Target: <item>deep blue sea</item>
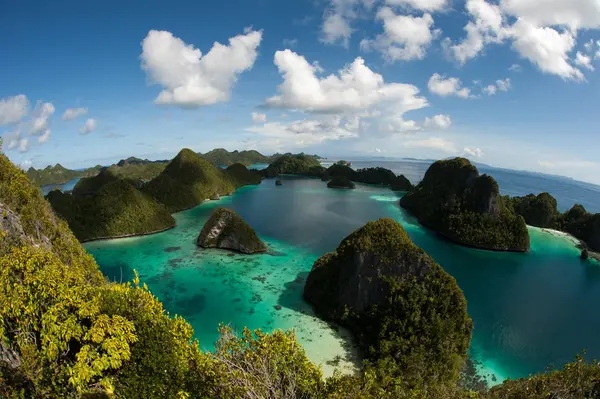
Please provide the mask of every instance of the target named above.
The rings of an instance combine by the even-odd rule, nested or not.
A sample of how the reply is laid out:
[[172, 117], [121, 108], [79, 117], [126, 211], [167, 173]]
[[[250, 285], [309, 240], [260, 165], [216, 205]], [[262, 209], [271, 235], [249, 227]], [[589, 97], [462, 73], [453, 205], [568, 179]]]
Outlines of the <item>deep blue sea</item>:
[[[95, 257], [104, 273], [113, 280], [129, 280], [134, 269], [171, 312], [183, 315], [192, 325], [202, 347], [209, 351], [217, 337], [217, 324], [228, 323], [238, 330], [245, 326], [267, 330], [294, 328], [309, 357], [323, 366], [328, 375], [336, 365], [346, 371], [351, 371], [356, 360], [352, 343], [343, 330], [338, 332], [317, 318], [302, 298], [304, 281], [314, 262], [320, 255], [335, 249], [343, 238], [370, 220], [388, 216], [401, 223], [415, 243], [424, 249], [449, 273], [456, 278], [468, 301], [468, 309], [475, 326], [470, 356], [478, 362], [479, 371], [492, 383], [523, 376], [561, 365], [573, 359], [576, 354], [586, 349], [590, 358], [600, 358], [600, 313], [596, 310], [600, 299], [600, 265], [579, 261], [579, 251], [570, 239], [530, 227], [532, 249], [526, 254], [489, 252], [461, 247], [443, 240], [422, 226], [398, 205], [400, 195], [383, 188], [361, 185], [354, 190], [329, 189], [321, 180], [286, 176], [281, 187], [275, 186], [273, 179], [266, 179], [260, 185], [242, 188], [231, 196], [176, 214], [177, 228], [151, 236], [87, 243], [86, 247]], [[229, 207], [241, 214], [272, 250], [267, 254], [250, 256], [196, 248], [195, 239], [213, 210], [219, 206]], [[577, 202], [596, 212], [600, 211], [600, 187], [561, 178], [482, 167], [481, 171], [495, 176], [504, 193], [521, 195], [548, 191], [556, 197], [563, 211]], [[415, 183], [422, 177], [429, 164], [422, 162], [357, 162], [352, 167], [382, 166], [404, 174]]]

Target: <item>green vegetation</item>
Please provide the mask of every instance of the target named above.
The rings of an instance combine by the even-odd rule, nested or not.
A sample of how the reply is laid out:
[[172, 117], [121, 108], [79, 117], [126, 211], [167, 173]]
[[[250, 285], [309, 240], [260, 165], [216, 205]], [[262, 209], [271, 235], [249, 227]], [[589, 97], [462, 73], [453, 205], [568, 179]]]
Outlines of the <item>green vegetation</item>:
[[256, 185], [261, 183], [262, 179], [258, 171], [248, 170], [243, 164], [239, 163], [234, 164], [229, 166], [226, 171], [236, 186], [239, 187], [249, 185]]
[[348, 179], [344, 177], [334, 177], [333, 179], [328, 182], [327, 187], [332, 188], [353, 189], [355, 188], [355, 184], [351, 181]]
[[415, 215], [421, 223], [456, 243], [477, 248], [494, 250], [523, 252], [528, 250], [530, 242], [525, 220], [514, 212], [511, 206], [505, 206], [504, 199], [500, 196], [497, 182], [488, 175], [480, 175], [477, 169], [465, 158], [455, 158], [450, 160], [438, 161], [431, 165], [427, 171], [423, 180], [400, 200], [401, 205]]
[[505, 203], [511, 206], [516, 213], [524, 217], [526, 223], [533, 226], [549, 228], [554, 228], [558, 221], [560, 214], [557, 208], [557, 200], [548, 193], [542, 193], [536, 196], [532, 194], [522, 197], [505, 198]]
[[183, 149], [167, 166], [162, 173], [144, 186], [143, 190], [154, 198], [160, 203], [164, 204], [170, 212], [176, 212], [194, 207], [215, 194], [222, 195], [227, 195], [235, 191], [235, 185], [225, 171], [215, 166], [189, 149]]
[[422, 250], [414, 245], [400, 224], [390, 219], [381, 219], [369, 223], [345, 238], [335, 252], [324, 255], [316, 261], [306, 283], [304, 296], [325, 318], [341, 323], [353, 331], [369, 363], [367, 369], [392, 390], [425, 386], [435, 383], [443, 384], [456, 381], [470, 343], [472, 323], [467, 313], [466, 300], [455, 280], [449, 275]]
[[269, 164], [277, 158], [277, 155], [271, 156], [266, 156], [254, 150], [244, 151], [236, 151], [230, 152], [222, 148], [214, 149], [204, 154], [198, 153], [201, 157], [211, 162], [217, 166], [227, 166], [239, 163], [245, 166], [249, 166], [255, 164]]
[[394, 191], [408, 191], [412, 189], [413, 187], [412, 183], [403, 175], [398, 175], [392, 182], [390, 188]]
[[244, 221], [242, 217], [232, 210], [224, 208], [218, 208], [212, 214], [203, 227], [197, 241], [197, 245], [206, 248], [214, 248], [229, 249], [248, 254], [263, 252], [267, 250], [266, 246], [259, 238], [254, 230]]
[[287, 154], [281, 156], [262, 171], [261, 171], [265, 177], [275, 177], [281, 174], [293, 174], [320, 177], [326, 169], [321, 166], [319, 161], [315, 157], [302, 154], [295, 155]]
[[164, 206], [123, 179], [116, 178], [116, 180], [107, 183], [98, 188], [93, 194], [84, 196], [77, 194], [75, 189], [73, 195], [65, 194], [57, 190], [50, 192], [47, 197], [56, 213], [65, 219], [76, 236], [81, 242], [95, 239], [145, 234], [166, 230], [175, 226], [175, 221]]
[[57, 163], [55, 166], [48, 166], [44, 169], [38, 170], [30, 167], [27, 172], [27, 176], [33, 183], [38, 185], [57, 184], [63, 184], [77, 178], [87, 177], [96, 175], [102, 167], [98, 166], [81, 171], [68, 169]]
[[[600, 214], [594, 214], [588, 213], [582, 205], [576, 204], [569, 210], [563, 214], [558, 211], [556, 198], [547, 193], [542, 193], [536, 196], [532, 194], [522, 197], [505, 198], [516, 213], [524, 217], [528, 225], [544, 228], [550, 228], [566, 232], [577, 238], [594, 251], [600, 251]], [[582, 258], [588, 259], [589, 254], [584, 247], [585, 253], [582, 253]]]

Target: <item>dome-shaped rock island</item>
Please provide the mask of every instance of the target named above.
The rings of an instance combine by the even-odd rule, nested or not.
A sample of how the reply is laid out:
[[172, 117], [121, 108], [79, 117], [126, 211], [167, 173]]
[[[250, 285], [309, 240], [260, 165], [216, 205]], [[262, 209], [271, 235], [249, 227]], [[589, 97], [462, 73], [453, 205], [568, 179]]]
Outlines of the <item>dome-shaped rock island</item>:
[[248, 254], [266, 252], [267, 248], [265, 244], [261, 241], [254, 230], [235, 212], [229, 209], [223, 208], [218, 208], [213, 213], [202, 229], [197, 241], [197, 245], [204, 248], [215, 248], [226, 249]]

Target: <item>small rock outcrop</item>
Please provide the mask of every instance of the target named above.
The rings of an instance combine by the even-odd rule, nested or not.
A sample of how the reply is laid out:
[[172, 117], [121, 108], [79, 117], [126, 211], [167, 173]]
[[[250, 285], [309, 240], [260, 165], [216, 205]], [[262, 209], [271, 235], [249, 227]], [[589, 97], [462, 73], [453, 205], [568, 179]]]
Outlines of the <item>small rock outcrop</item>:
[[334, 177], [327, 185], [327, 187], [331, 188], [348, 189], [353, 189], [355, 188], [355, 184], [351, 181], [348, 179], [344, 177]]
[[220, 195], [216, 192], [210, 197], [210, 200], [219, 200], [221, 199]]
[[[455, 280], [421, 249], [414, 245], [400, 224], [392, 219], [382, 219], [370, 222], [344, 239], [335, 252], [324, 255], [316, 261], [307, 279], [303, 296], [323, 317], [346, 326], [353, 332], [367, 357], [374, 362], [383, 361], [391, 372], [404, 375], [408, 370], [418, 370], [419, 378], [454, 379], [458, 373], [461, 362], [466, 356], [471, 336], [472, 322], [467, 313], [467, 303]], [[394, 371], [388, 367], [394, 363]]]
[[216, 248], [232, 250], [248, 254], [265, 252], [267, 249], [266, 245], [259, 239], [255, 231], [235, 212], [229, 209], [223, 208], [218, 208], [213, 213], [204, 226], [197, 240], [197, 245], [204, 248]]

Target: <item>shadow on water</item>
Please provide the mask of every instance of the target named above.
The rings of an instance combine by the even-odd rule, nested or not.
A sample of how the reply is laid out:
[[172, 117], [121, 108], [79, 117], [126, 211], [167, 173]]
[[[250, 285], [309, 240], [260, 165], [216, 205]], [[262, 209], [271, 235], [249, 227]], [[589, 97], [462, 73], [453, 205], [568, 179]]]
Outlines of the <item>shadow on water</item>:
[[134, 277], [133, 269], [129, 264], [125, 262], [121, 261], [102, 266], [101, 270], [108, 280], [112, 282], [123, 283], [128, 281], [132, 281]]
[[310, 272], [303, 272], [298, 273], [295, 279], [284, 284], [284, 289], [279, 297], [278, 304], [293, 311], [304, 313], [312, 313], [312, 308], [303, 298], [303, 292], [306, 280]]

